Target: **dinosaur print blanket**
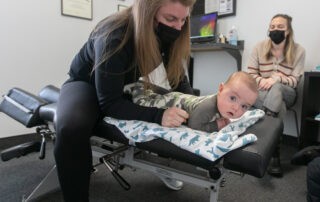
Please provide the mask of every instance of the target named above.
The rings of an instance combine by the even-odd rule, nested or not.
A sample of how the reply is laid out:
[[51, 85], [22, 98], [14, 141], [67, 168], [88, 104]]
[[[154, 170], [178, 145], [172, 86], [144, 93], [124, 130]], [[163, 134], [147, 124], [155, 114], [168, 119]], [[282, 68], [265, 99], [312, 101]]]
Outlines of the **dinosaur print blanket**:
[[248, 127], [252, 125], [262, 117], [264, 116], [264, 111], [257, 109], [246, 112], [242, 117], [237, 120], [232, 122], [219, 131], [217, 132], [210, 133], [194, 130], [184, 126], [173, 128], [163, 127], [158, 124], [134, 120], [120, 120], [105, 116], [104, 121], [117, 127], [128, 139], [130, 145], [135, 145], [135, 142], [144, 142], [152, 140], [156, 138], [161, 138], [170, 142], [181, 148], [194, 153], [212, 161], [215, 161], [230, 151], [251, 143], [257, 140], [257, 137], [253, 134], [243, 134]]

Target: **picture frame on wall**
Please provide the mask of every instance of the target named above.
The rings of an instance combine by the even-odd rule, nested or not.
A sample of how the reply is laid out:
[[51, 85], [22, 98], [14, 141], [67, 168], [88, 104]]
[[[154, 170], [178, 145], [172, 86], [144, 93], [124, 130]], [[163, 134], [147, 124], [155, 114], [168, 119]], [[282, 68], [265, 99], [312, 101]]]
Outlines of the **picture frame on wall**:
[[92, 0], [61, 0], [61, 13], [62, 15], [74, 17], [88, 20], [92, 20], [93, 13]]
[[119, 4], [118, 7], [118, 11], [120, 11], [124, 10], [128, 8], [128, 6], [122, 5]]
[[205, 0], [205, 13], [218, 12], [218, 18], [219, 18], [236, 15], [236, 0]]

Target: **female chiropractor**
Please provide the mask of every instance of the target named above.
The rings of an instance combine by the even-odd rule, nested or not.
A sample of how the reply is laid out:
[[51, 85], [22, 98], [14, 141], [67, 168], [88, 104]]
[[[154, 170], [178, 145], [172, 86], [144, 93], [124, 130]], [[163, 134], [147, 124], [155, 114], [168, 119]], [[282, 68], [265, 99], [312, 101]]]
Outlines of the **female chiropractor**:
[[[261, 109], [265, 110], [267, 115], [276, 116], [283, 120], [285, 116], [287, 107], [291, 107], [294, 103], [296, 96], [296, 87], [304, 71], [305, 51], [303, 47], [293, 41], [292, 18], [285, 14], [277, 14], [272, 19], [269, 26], [269, 35], [270, 39], [262, 41], [256, 44], [253, 49], [248, 64], [248, 71], [257, 81], [259, 88], [259, 96], [254, 106]], [[279, 147], [278, 147], [271, 162], [271, 166], [269, 169], [269, 174], [280, 177], [282, 176], [282, 170], [280, 164], [279, 151]]]
[[90, 140], [95, 126], [102, 117], [107, 116], [119, 119], [134, 120], [141, 120], [160, 124], [167, 127], [178, 127], [189, 117], [186, 112], [178, 108], [160, 109], [149, 107], [144, 107], [134, 104], [123, 95], [124, 85], [137, 81], [142, 76], [150, 82], [149, 73], [160, 72], [167, 78], [168, 85], [176, 91], [192, 94], [192, 89], [185, 75], [184, 65], [188, 63], [190, 52], [189, 14], [196, 0], [134, 0], [133, 5], [124, 11], [116, 13], [99, 22], [90, 35], [87, 41], [73, 60], [69, 73], [70, 78], [62, 85], [58, 104], [56, 125], [57, 137], [54, 152], [59, 181], [65, 201], [89, 201], [89, 186], [92, 163]]

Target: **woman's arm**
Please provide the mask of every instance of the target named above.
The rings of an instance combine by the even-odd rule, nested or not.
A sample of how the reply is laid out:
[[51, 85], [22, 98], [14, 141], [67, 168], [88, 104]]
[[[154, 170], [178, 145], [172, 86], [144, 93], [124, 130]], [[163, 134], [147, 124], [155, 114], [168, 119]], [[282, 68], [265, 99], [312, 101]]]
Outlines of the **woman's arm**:
[[[259, 67], [259, 55], [258, 44], [256, 44], [253, 49], [250, 55], [248, 63], [248, 73], [250, 74], [255, 78], [257, 83], [259, 84], [263, 78], [262, 76], [261, 78]], [[261, 52], [260, 54], [262, 54]]]
[[296, 57], [294, 63], [292, 67], [288, 67], [282, 64], [279, 65], [283, 68], [289, 69], [287, 68], [293, 68], [291, 74], [285, 74], [285, 73], [280, 71], [280, 72], [274, 75], [273, 76], [274, 80], [287, 85], [293, 88], [296, 88], [301, 76], [303, 75], [305, 62], [305, 49], [300, 46], [298, 46]]
[[176, 91], [181, 92], [185, 94], [189, 94], [194, 95], [193, 89], [192, 88], [187, 77], [188, 76], [184, 76], [184, 77], [180, 82], [178, 86], [175, 90]]
[[[115, 54], [106, 61], [99, 66], [95, 71], [95, 83], [99, 104], [101, 108], [103, 115], [109, 116], [120, 119], [131, 120], [141, 120], [161, 124], [164, 111], [164, 109], [160, 109], [153, 107], [143, 107], [135, 104], [128, 100], [123, 97], [123, 89], [125, 84], [126, 78], [126, 73], [123, 73], [128, 69], [131, 64], [132, 54], [132, 47], [127, 45], [124, 48]], [[94, 46], [95, 54], [95, 61], [98, 61], [102, 54], [103, 47], [102, 46], [106, 44], [101, 42], [96, 42]], [[119, 45], [121, 41], [119, 40], [114, 40], [108, 44], [107, 48], [113, 48]]]

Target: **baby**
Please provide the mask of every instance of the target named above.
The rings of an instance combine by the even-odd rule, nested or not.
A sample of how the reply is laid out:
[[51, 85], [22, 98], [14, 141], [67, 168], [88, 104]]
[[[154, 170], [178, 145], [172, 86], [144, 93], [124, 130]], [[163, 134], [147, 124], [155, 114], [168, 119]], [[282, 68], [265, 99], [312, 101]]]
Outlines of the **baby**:
[[193, 129], [204, 131], [211, 133], [211, 132], [218, 131], [230, 123], [230, 119], [236, 119], [241, 117], [255, 102], [258, 96], [258, 86], [252, 76], [245, 72], [236, 72], [231, 75], [225, 83], [221, 83], [217, 94], [205, 96], [195, 96], [178, 92], [169, 92], [162, 95], [150, 90], [145, 91], [141, 88], [132, 90], [133, 102], [143, 106], [165, 108], [174, 107], [178, 107], [184, 110], [189, 114], [189, 118], [187, 122], [188, 126]]

